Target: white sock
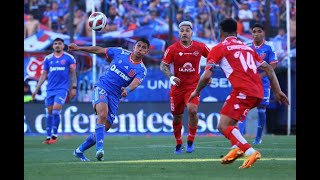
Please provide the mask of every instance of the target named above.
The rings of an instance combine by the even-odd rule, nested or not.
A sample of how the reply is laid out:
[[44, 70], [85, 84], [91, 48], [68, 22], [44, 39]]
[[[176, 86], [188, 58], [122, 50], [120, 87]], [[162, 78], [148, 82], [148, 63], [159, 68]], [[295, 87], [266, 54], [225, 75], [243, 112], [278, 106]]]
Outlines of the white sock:
[[245, 155], [247, 156], [252, 154], [256, 151], [251, 147], [245, 151]]
[[236, 145], [234, 145], [230, 148], [233, 149], [238, 148], [238, 146]]

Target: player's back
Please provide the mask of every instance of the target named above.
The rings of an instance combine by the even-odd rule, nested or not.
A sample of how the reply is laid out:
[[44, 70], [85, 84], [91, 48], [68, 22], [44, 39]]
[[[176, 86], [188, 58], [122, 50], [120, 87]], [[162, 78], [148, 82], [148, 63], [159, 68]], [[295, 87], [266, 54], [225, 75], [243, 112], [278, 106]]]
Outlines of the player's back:
[[256, 97], [263, 98], [263, 92], [261, 80], [257, 68], [263, 61], [253, 49], [247, 46], [242, 42], [236, 39], [236, 37], [227, 37], [224, 41], [213, 47], [208, 57], [208, 62], [210, 63], [219, 64], [222, 69], [232, 85], [233, 89], [246, 95]]

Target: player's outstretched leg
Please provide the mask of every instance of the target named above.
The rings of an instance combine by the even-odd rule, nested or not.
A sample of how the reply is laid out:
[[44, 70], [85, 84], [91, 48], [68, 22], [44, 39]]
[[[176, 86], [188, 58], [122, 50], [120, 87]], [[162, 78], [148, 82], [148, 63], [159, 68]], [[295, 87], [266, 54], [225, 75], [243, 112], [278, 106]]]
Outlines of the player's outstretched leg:
[[91, 161], [83, 155], [85, 154], [78, 149], [80, 148], [78, 148], [73, 151], [73, 155], [82, 161]]
[[237, 148], [232, 148], [227, 155], [224, 156], [221, 161], [221, 164], [229, 164], [233, 162], [237, 159], [243, 156], [244, 154], [244, 153], [240, 148], [236, 147]]
[[261, 154], [256, 150], [254, 150], [254, 152], [252, 154], [248, 155], [247, 154], [243, 163], [239, 168], [239, 169], [243, 169], [250, 168], [257, 160], [261, 158]]

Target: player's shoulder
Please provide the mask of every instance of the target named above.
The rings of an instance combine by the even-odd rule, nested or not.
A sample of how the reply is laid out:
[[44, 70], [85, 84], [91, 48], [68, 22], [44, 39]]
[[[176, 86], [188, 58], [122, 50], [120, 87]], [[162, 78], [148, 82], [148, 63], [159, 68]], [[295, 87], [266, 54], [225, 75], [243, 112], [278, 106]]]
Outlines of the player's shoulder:
[[272, 49], [270, 50], [274, 50], [274, 45], [272, 41], [265, 41], [264, 44], [266, 47]]
[[54, 53], [49, 53], [51, 54], [46, 55], [44, 59], [47, 60], [45, 59], [50, 59], [54, 57]]

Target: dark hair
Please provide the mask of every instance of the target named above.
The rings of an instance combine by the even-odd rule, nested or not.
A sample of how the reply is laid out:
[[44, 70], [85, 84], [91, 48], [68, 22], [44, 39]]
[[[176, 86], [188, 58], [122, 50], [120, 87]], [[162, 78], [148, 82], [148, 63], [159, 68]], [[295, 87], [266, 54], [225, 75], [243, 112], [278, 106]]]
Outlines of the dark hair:
[[256, 23], [252, 26], [252, 31], [255, 27], [262, 28], [260, 29], [264, 30], [264, 28], [261, 24], [257, 23]]
[[150, 47], [150, 43], [148, 39], [144, 38], [140, 38], [136, 40], [136, 44], [137, 43], [140, 41], [146, 43], [148, 45], [148, 49]]
[[61, 38], [55, 38], [53, 41], [53, 42], [58, 41], [62, 41], [60, 42], [64, 43], [64, 40]]
[[223, 32], [230, 33], [236, 33], [237, 31], [237, 23], [234, 19], [230, 18], [227, 18], [220, 22], [220, 27]]

